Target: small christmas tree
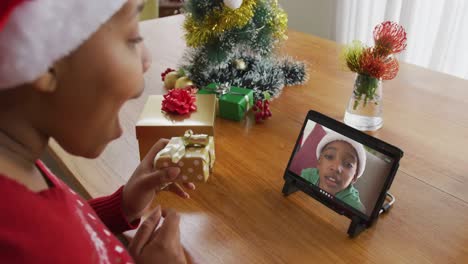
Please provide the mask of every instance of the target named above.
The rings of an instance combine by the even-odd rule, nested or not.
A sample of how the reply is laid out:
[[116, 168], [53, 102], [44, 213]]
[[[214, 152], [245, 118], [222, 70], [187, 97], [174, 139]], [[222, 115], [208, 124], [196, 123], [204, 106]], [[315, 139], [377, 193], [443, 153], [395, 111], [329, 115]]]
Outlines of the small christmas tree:
[[229, 83], [229, 85], [253, 89], [256, 100], [264, 100], [271, 96], [278, 96], [284, 86], [303, 84], [306, 79], [306, 72], [304, 63], [295, 61], [288, 57], [277, 57], [274, 53], [274, 49], [281, 41], [286, 39], [287, 15], [279, 6], [276, 0], [186, 0], [184, 8], [186, 16], [184, 24], [186, 42], [189, 48], [185, 54], [182, 67], [189, 78], [197, 87], [203, 87], [211, 83]]

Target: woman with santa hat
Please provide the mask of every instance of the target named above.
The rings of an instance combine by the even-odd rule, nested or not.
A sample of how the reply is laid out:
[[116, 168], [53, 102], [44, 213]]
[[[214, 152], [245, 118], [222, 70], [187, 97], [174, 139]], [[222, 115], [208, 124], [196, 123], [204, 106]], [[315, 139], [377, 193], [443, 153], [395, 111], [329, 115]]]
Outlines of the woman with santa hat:
[[[184, 198], [190, 197], [183, 187], [172, 182], [179, 176], [179, 168], [167, 168], [163, 170], [153, 170], [152, 161], [157, 152], [167, 144], [167, 140], [158, 141], [134, 172], [127, 184], [108, 196], [86, 201], [55, 176], [39, 159], [45, 150], [50, 139], [55, 139], [62, 148], [73, 155], [96, 159], [110, 141], [121, 136], [122, 132], [118, 117], [119, 110], [125, 102], [140, 95], [143, 88], [143, 73], [148, 64], [138, 27], [138, 15], [145, 3], [141, 0], [1, 0], [0, 5], [0, 194], [0, 263], [187, 263], [188, 256], [180, 242], [179, 215], [172, 210], [156, 208], [142, 224], [127, 250], [114, 235], [138, 226], [144, 209], [149, 206], [156, 193], [168, 185], [167, 189]], [[188, 189], [196, 188], [191, 182], [183, 186]]]

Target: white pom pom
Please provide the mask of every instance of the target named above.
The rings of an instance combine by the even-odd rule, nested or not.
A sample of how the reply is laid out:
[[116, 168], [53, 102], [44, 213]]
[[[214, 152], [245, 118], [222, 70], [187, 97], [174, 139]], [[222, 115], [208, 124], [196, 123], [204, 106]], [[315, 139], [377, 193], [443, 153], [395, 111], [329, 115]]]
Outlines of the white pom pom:
[[223, 0], [224, 4], [228, 7], [232, 9], [236, 9], [240, 7], [242, 5], [243, 1], [244, 0]]

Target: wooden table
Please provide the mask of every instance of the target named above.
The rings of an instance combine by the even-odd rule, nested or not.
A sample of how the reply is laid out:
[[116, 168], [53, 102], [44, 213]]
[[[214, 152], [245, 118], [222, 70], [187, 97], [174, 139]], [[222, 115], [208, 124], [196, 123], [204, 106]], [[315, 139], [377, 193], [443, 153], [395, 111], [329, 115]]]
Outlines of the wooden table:
[[[198, 186], [191, 200], [182, 200], [168, 193], [160, 194], [155, 202], [178, 210], [182, 215], [181, 229], [183, 243], [201, 263], [468, 263], [468, 94], [468, 81], [435, 72], [403, 63], [398, 78], [384, 83], [384, 127], [373, 135], [402, 148], [406, 152], [391, 189], [397, 200], [390, 214], [382, 216], [375, 226], [353, 240], [346, 236], [349, 219], [339, 215], [302, 193], [297, 193], [285, 198], [281, 193], [283, 174], [304, 118], [309, 109], [314, 109], [341, 121], [352, 89], [354, 74], [344, 71], [339, 61], [340, 46], [333, 42], [297, 32], [289, 32], [289, 38], [282, 49], [289, 55], [308, 62], [310, 79], [306, 85], [286, 88], [280, 97], [271, 104], [273, 117], [265, 123], [257, 125], [250, 118], [241, 123], [220, 119], [216, 120], [216, 159], [215, 171], [208, 184]], [[153, 66], [146, 75], [147, 87], [142, 97], [126, 104], [121, 113], [121, 122], [125, 129], [125, 136], [110, 144], [99, 160], [88, 160], [69, 156], [52, 141], [50, 150], [66, 171], [70, 174], [91, 197], [108, 194], [127, 181], [139, 161], [134, 125], [148, 95], [164, 93], [159, 75], [166, 67], [177, 67], [185, 47], [180, 26], [183, 17], [175, 16], [141, 23], [142, 33], [153, 54]]]

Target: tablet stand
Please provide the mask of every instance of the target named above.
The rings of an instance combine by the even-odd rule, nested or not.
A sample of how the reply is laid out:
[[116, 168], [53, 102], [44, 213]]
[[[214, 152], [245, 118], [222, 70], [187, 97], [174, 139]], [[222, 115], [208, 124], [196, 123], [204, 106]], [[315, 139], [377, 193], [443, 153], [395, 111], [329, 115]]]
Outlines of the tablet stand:
[[[349, 218], [351, 218], [351, 222], [347, 231], [348, 235], [352, 238], [356, 237], [358, 235], [368, 227], [366, 223], [363, 220], [356, 216], [353, 216]], [[304, 193], [308, 194], [308, 192], [307, 191], [302, 189], [300, 185], [298, 185], [296, 180], [290, 177], [285, 177], [285, 182], [283, 187], [282, 192], [285, 196], [287, 196], [299, 190], [303, 191]], [[344, 213], [339, 213], [342, 214]]]
[[364, 224], [360, 218], [354, 216], [354, 217], [351, 218], [351, 222], [350, 224], [347, 232], [350, 237], [353, 238], [360, 234], [363, 231], [367, 228], [367, 225]]
[[293, 180], [289, 178], [287, 178], [286, 180], [285, 178], [285, 183], [283, 187], [282, 192], [285, 196], [287, 196], [299, 190], [299, 189], [295, 184], [295, 180]]

